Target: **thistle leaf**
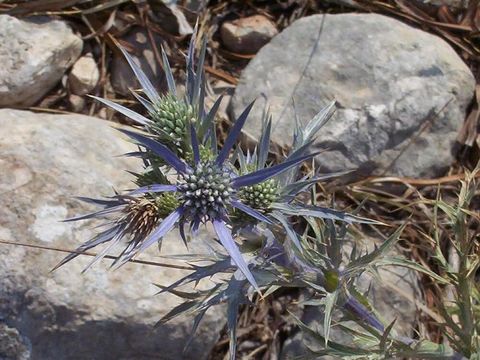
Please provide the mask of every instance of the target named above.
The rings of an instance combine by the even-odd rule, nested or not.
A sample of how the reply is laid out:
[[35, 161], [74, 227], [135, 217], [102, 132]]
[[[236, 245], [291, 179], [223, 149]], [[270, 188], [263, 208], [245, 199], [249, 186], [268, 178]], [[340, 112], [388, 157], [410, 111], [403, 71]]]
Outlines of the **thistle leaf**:
[[259, 144], [257, 166], [257, 170], [264, 168], [268, 158], [270, 142], [272, 124], [272, 120], [271, 116], [267, 115], [269, 119], [264, 124]]
[[260, 290], [247, 264], [240, 251], [234, 241], [230, 232], [227, 228], [223, 221], [219, 220], [214, 220], [213, 224], [220, 241], [225, 248], [232, 259], [239, 269], [254, 288], [260, 293]]
[[162, 54], [163, 68], [165, 72], [169, 91], [172, 95], [176, 96], [176, 86], [172, 71], [168, 58], [164, 49], [162, 45], [161, 50]]
[[216, 163], [220, 165], [224, 163], [227, 158], [230, 151], [233, 147], [239, 136], [244, 125], [253, 106], [256, 101], [252, 101], [245, 109], [235, 122], [227, 137], [223, 146], [221, 150], [216, 159]]
[[177, 191], [177, 186], [175, 185], [163, 184], [151, 184], [153, 185], [149, 185], [138, 188], [126, 194], [127, 196], [131, 196], [136, 195], [148, 193], [169, 192], [173, 192]]
[[337, 300], [338, 294], [338, 290], [331, 293], [328, 293], [325, 298], [325, 306], [324, 321], [323, 325], [325, 334], [325, 347], [328, 347], [328, 344], [329, 336], [331, 328], [332, 312]]
[[154, 107], [152, 103], [143, 97], [137, 94], [135, 90], [129, 89], [133, 96], [146, 108], [149, 113], [153, 113], [154, 111]]
[[346, 267], [344, 271], [346, 275], [347, 274], [352, 275], [360, 271], [364, 271], [366, 267], [372, 265], [378, 261], [383, 257], [391, 250], [398, 240], [406, 225], [405, 224], [401, 226], [391, 235], [377, 248], [373, 251], [350, 262]]
[[236, 178], [232, 181], [232, 185], [236, 188], [247, 186], [251, 186], [269, 179], [270, 178], [280, 174], [285, 171], [291, 168], [300, 164], [306, 160], [314, 157], [316, 153], [285, 161], [279, 164], [250, 173]]
[[290, 315], [293, 319], [295, 323], [299, 326], [302, 331], [311, 336], [318, 341], [321, 346], [326, 347], [326, 350], [328, 350], [328, 354], [339, 356], [341, 358], [349, 356], [353, 356], [368, 355], [377, 352], [373, 350], [368, 350], [346, 346], [332, 341], [328, 342], [328, 349], [324, 336], [313, 330], [305, 324], [293, 314], [290, 311]]
[[237, 319], [239, 308], [239, 303], [236, 299], [232, 299], [228, 302], [227, 317], [227, 321], [229, 341], [229, 356], [230, 360], [235, 360], [236, 356], [236, 333]]
[[398, 266], [408, 268], [422, 273], [432, 278], [442, 284], [448, 285], [451, 281], [447, 278], [443, 278], [434, 272], [426, 268], [420, 264], [406, 258], [400, 257], [390, 257], [386, 256], [388, 257], [383, 257], [377, 260], [376, 263], [379, 266]]
[[200, 151], [199, 147], [197, 134], [195, 128], [191, 122], [190, 126], [191, 144], [192, 151], [193, 153], [193, 157], [195, 165], [198, 165], [200, 161]]
[[304, 139], [307, 141], [313, 140], [320, 129], [329, 121], [333, 114], [335, 110], [335, 106], [336, 102], [332, 101], [329, 105], [320, 110], [308, 123], [305, 127], [304, 134]]
[[284, 228], [288, 236], [288, 240], [289, 238], [301, 253], [304, 251], [299, 239], [298, 235], [290, 224], [288, 220], [278, 211], [272, 211], [272, 216], [279, 221]]
[[148, 126], [151, 122], [152, 121], [143, 116], [123, 106], [113, 102], [107, 99], [100, 98], [95, 96], [90, 95], [88, 96], [104, 104], [121, 113], [137, 123], [144, 126]]
[[319, 218], [343, 221], [349, 223], [355, 223], [373, 224], [379, 225], [383, 224], [377, 221], [361, 217], [340, 211], [337, 211], [332, 209], [315, 206], [307, 205], [289, 204], [277, 203], [272, 204], [272, 208], [279, 210], [286, 214], [293, 216], [310, 216]]
[[261, 213], [246, 205], [241, 202], [242, 201], [236, 200], [231, 200], [231, 205], [235, 208], [243, 212], [260, 221], [268, 224], [272, 224], [272, 221], [267, 217]]
[[119, 129], [119, 131], [125, 134], [133, 139], [137, 141], [148, 149], [152, 151], [180, 173], [186, 173], [189, 167], [185, 162], [177, 157], [169, 148], [162, 144], [156, 141], [149, 137], [136, 132], [128, 131], [130, 130]]
[[[209, 129], [213, 127], [214, 130], [215, 121], [215, 117], [220, 105], [223, 98], [222, 94], [215, 102], [207, 114], [202, 120], [200, 125], [199, 132], [200, 135], [206, 135]], [[212, 136], [216, 137], [216, 134], [209, 133], [211, 137]], [[204, 136], [203, 140], [205, 141], [207, 140]]]
[[146, 237], [142, 243], [138, 251], [140, 252], [151, 246], [154, 243], [161, 240], [174, 226], [185, 210], [183, 207], [179, 207], [164, 219], [162, 221], [159, 226]]
[[152, 103], [157, 102], [160, 98], [158, 93], [146, 75], [140, 67], [136, 64], [134, 60], [130, 55], [123, 47], [119, 46], [119, 48], [123, 54], [141, 85], [145, 93]]

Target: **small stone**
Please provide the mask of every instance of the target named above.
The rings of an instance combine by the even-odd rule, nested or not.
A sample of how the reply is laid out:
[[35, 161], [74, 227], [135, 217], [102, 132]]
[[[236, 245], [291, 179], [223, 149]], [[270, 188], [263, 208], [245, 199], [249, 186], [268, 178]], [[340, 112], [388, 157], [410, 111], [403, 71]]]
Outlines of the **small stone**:
[[27, 20], [18, 19], [8, 15], [0, 15], [0, 106], [31, 106], [39, 100], [53, 87], [59, 82], [65, 72], [76, 60], [80, 55], [83, 45], [82, 40], [74, 34], [65, 22], [54, 20], [44, 20], [44, 18], [31, 18]]
[[97, 116], [100, 118], [105, 120], [109, 118], [109, 108], [103, 107], [98, 111]]
[[92, 55], [91, 54], [80, 57], [77, 61], [73, 66], [68, 78], [69, 82], [70, 88], [74, 94], [79, 95], [86, 95], [94, 89], [98, 83], [100, 75], [97, 65]]
[[[122, 40], [131, 44], [135, 51], [130, 53], [130, 55], [143, 71], [158, 91], [162, 92], [167, 89], [166, 79], [163, 71], [156, 59], [149, 40], [148, 35], [141, 27], [133, 27], [130, 31]], [[130, 89], [139, 89], [140, 85], [133, 72], [123, 55], [119, 52], [115, 52], [113, 55], [112, 65], [110, 78], [112, 86], [115, 92], [123, 96], [131, 96]], [[158, 35], [154, 34], [154, 40], [157, 44], [161, 43], [161, 39]]]
[[85, 108], [86, 102], [85, 98], [84, 97], [73, 94], [71, 94], [68, 99], [69, 105], [70, 105], [70, 109], [72, 112], [79, 113]]
[[224, 22], [221, 27], [220, 31], [222, 40], [226, 47], [233, 52], [251, 54], [255, 53], [273, 38], [278, 32], [274, 23], [266, 17], [262, 15], [257, 15], [245, 18], [241, 18], [230, 22]]
[[207, 5], [208, 1], [206, 0], [187, 0], [182, 3], [183, 7], [189, 11], [197, 14], [204, 10]]

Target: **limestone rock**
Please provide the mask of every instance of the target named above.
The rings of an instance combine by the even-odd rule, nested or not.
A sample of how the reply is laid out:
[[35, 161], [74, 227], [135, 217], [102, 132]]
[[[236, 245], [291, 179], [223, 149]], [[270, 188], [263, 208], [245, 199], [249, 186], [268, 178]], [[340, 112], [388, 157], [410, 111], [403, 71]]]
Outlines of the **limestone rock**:
[[7, 360], [30, 360], [30, 353], [28, 345], [24, 341], [17, 330], [8, 326], [4, 323], [0, 322], [0, 359]]
[[65, 72], [78, 58], [82, 50], [83, 42], [64, 22], [55, 20], [41, 21], [37, 19], [30, 21], [22, 20], [6, 15], [0, 15], [0, 64], [0, 106], [29, 106], [34, 104], [46, 94], [62, 77]]
[[[109, 260], [104, 260], [82, 275], [82, 271], [91, 258], [82, 255], [51, 274], [50, 270], [66, 255], [60, 252], [0, 244], [0, 319], [17, 332], [25, 344], [31, 344], [31, 359], [192, 359], [206, 359], [224, 324], [224, 312], [217, 310], [207, 314], [188, 352], [182, 357], [183, 347], [190, 333], [193, 319], [186, 317], [156, 328], [152, 326], [172, 308], [180, 303], [180, 299], [170, 295], [153, 296], [159, 290], [153, 284], [168, 285], [186, 272], [169, 268], [128, 263], [116, 271], [108, 271]], [[73, 196], [99, 197], [112, 195], [112, 188], [123, 190], [132, 187], [131, 178], [124, 170], [138, 171], [138, 161], [115, 156], [134, 150], [135, 146], [124, 139], [104, 121], [81, 115], [63, 115], [37, 114], [25, 111], [2, 109], [0, 113], [0, 127], [7, 136], [0, 138], [0, 239], [62, 249], [73, 249], [93, 236], [95, 222], [63, 223], [62, 219], [95, 210], [90, 206], [78, 202]], [[162, 254], [184, 254], [188, 252], [174, 230], [163, 242]], [[158, 249], [154, 248], [139, 257], [146, 260], [166, 262], [158, 257]]]
[[71, 90], [74, 94], [79, 95], [85, 95], [91, 92], [95, 88], [98, 83], [100, 75], [97, 65], [92, 55], [91, 54], [80, 57], [73, 66], [68, 78]]
[[266, 17], [262, 15], [255, 15], [250, 17], [242, 18], [232, 21], [224, 22], [221, 27], [220, 31], [222, 40], [226, 47], [233, 52], [250, 54], [255, 53], [273, 38], [278, 32], [274, 23]]
[[326, 15], [322, 31], [323, 15], [315, 15], [298, 20], [268, 43], [249, 64], [242, 74], [232, 102], [232, 115], [236, 117], [256, 97], [257, 103], [244, 129], [258, 140], [261, 128], [260, 120], [266, 96], [273, 114], [273, 140], [283, 146], [289, 144], [294, 126], [295, 112], [304, 124], [333, 99], [337, 101], [337, 113], [320, 132], [316, 147], [330, 149], [317, 157], [320, 170], [331, 171], [360, 168], [366, 173], [372, 172], [419, 177], [439, 176], [453, 161], [452, 148], [459, 128], [464, 121], [465, 111], [473, 95], [475, 80], [470, 70], [450, 46], [441, 38], [411, 27], [399, 21], [378, 14], [341, 14]]

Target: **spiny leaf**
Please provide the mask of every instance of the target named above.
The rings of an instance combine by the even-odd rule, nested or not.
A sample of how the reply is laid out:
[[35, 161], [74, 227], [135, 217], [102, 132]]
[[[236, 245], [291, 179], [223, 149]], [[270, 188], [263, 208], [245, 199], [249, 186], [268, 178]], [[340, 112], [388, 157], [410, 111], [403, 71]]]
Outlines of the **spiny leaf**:
[[165, 72], [167, 81], [168, 87], [169, 92], [175, 96], [176, 96], [176, 86], [171, 67], [169, 63], [169, 61], [164, 49], [162, 45], [161, 50], [162, 54], [163, 68]]
[[450, 282], [449, 280], [440, 276], [434, 272], [426, 268], [420, 264], [406, 258], [398, 257], [385, 257], [376, 261], [377, 266], [399, 266], [404, 267], [420, 272], [429, 276], [437, 281], [441, 284], [449, 284]]
[[396, 317], [386, 328], [380, 340], [379, 346], [382, 351], [385, 351], [386, 349], [387, 341], [391, 332], [396, 321]]
[[326, 297], [325, 298], [325, 306], [324, 321], [325, 343], [325, 347], [328, 347], [328, 343], [331, 327], [332, 313], [334, 306], [335, 306], [338, 295], [338, 290], [332, 293], [328, 293]]
[[373, 264], [378, 261], [390, 251], [398, 240], [406, 225], [402, 225], [387, 239], [377, 248], [373, 251], [363, 256], [356, 259], [351, 262], [346, 266], [345, 273], [353, 274], [359, 271], [363, 271], [365, 267]]

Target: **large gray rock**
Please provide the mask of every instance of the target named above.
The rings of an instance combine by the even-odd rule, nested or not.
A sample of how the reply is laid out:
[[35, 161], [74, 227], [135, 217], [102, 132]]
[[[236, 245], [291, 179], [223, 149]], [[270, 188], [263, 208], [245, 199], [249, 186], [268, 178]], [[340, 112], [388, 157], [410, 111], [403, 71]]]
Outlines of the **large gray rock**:
[[83, 43], [64, 22], [55, 20], [36, 23], [18, 19], [7, 15], [0, 15], [0, 75], [0, 106], [29, 106], [34, 104], [40, 99], [60, 80], [64, 73], [76, 60], [82, 51]]
[[[116, 271], [108, 271], [109, 260], [104, 260], [82, 275], [82, 270], [91, 259], [86, 256], [77, 258], [51, 274], [50, 270], [66, 255], [59, 252], [0, 244], [0, 323], [6, 330], [0, 329], [0, 354], [19, 348], [19, 358], [29, 350], [33, 359], [203, 359], [207, 357], [224, 323], [223, 312], [218, 310], [207, 314], [186, 356], [182, 357], [182, 350], [192, 325], [192, 318], [185, 318], [154, 329], [153, 324], [180, 302], [178, 298], [169, 295], [152, 296], [159, 290], [151, 284], [170, 284], [186, 272], [175, 269], [135, 264], [127, 264]], [[138, 162], [115, 156], [136, 149], [133, 145], [119, 138], [119, 133], [110, 127], [107, 122], [80, 115], [50, 115], [6, 109], [0, 111], [0, 127], [4, 135], [0, 140], [0, 239], [9, 241], [71, 250], [95, 234], [94, 223], [64, 223], [59, 220], [78, 214], [89, 212], [92, 208], [73, 199], [75, 195], [99, 197], [112, 194], [112, 186], [119, 190], [132, 187], [130, 176], [123, 169], [137, 170]], [[187, 252], [175, 231], [164, 239], [162, 254], [182, 254]], [[158, 258], [158, 249], [154, 248], [139, 258], [156, 261], [166, 261]], [[7, 330], [21, 339], [9, 347], [4, 344]]]
[[[451, 149], [458, 130], [464, 120], [466, 108], [472, 98], [475, 82], [472, 73], [450, 46], [440, 38], [384, 16], [373, 14], [343, 14], [339, 15], [316, 15], [298, 20], [264, 46], [243, 72], [232, 101], [232, 114], [238, 116], [247, 104], [257, 97], [258, 101], [245, 128], [254, 138], [258, 138], [261, 127], [260, 117], [263, 110], [264, 96], [268, 99], [273, 115], [273, 140], [282, 145], [289, 144], [294, 125], [295, 110], [300, 121], [306, 122], [333, 99], [337, 100], [337, 113], [320, 132], [316, 146], [330, 149], [318, 157], [320, 168], [327, 171], [360, 167], [366, 172], [376, 171], [405, 176], [436, 176], [443, 172], [453, 160]], [[415, 140], [416, 135], [430, 119], [433, 123]], [[324, 25], [319, 37], [323, 19]]]

